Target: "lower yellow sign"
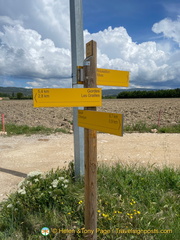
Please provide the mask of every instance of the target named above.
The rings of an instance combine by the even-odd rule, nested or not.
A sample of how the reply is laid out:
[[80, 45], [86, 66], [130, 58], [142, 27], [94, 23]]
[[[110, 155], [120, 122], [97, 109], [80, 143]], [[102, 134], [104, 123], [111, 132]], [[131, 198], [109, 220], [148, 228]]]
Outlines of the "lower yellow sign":
[[47, 88], [49, 89], [33, 89], [33, 99], [34, 107], [84, 107], [90, 107], [101, 106], [102, 104], [102, 89], [98, 88], [69, 88], [65, 89], [61, 88], [59, 89], [51, 88], [53, 89]]
[[121, 114], [112, 113], [100, 112], [85, 110], [78, 110], [78, 125], [81, 127], [108, 133], [120, 136], [123, 136], [123, 115]]
[[129, 72], [127, 71], [121, 71], [117, 70], [105, 69], [97, 68], [97, 85], [117, 86], [122, 87], [128, 87], [129, 85]]

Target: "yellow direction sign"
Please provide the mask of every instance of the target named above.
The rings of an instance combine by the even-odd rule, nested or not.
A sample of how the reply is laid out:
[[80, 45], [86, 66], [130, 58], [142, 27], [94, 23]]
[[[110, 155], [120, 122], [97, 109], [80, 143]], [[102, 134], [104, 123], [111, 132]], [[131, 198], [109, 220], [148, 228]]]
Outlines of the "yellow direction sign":
[[114, 134], [114, 135], [123, 136], [123, 118], [122, 114], [111, 113], [101, 112], [92, 111], [84, 110], [78, 110], [78, 124], [81, 128], [82, 127], [103, 132]]
[[97, 85], [115, 86], [124, 87], [128, 87], [129, 85], [129, 72], [127, 71], [123, 71], [115, 70], [105, 69], [97, 68]]
[[[121, 71], [117, 70], [105, 69], [97, 68], [97, 85], [108, 86], [126, 87], [130, 86], [129, 85], [129, 72], [127, 71]], [[83, 68], [82, 66], [78, 66], [77, 68], [78, 84], [83, 84], [83, 74], [82, 70]]]
[[62, 89], [64, 88], [57, 89], [53, 89], [47, 88], [49, 89], [33, 89], [33, 99], [34, 107], [82, 107], [80, 106], [88, 107], [101, 106], [102, 104], [102, 89], [98, 88], [72, 88]]

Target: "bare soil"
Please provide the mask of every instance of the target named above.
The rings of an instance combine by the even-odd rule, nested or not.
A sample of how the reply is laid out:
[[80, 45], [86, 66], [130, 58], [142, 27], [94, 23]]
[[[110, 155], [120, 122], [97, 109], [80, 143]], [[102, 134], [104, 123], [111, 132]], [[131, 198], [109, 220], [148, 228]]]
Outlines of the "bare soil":
[[[164, 98], [160, 99], [121, 99], [103, 100], [103, 105], [96, 110], [106, 112], [120, 113], [124, 115], [124, 125], [131, 125], [140, 121], [145, 122], [149, 125], [156, 124], [160, 124], [161, 126], [165, 126], [178, 123], [180, 120], [180, 98]], [[6, 123], [14, 123], [18, 125], [22, 125], [35, 126], [42, 125], [46, 127], [59, 128], [65, 127], [66, 128], [71, 128], [72, 120], [73, 119], [72, 112], [72, 108], [33, 108], [33, 101], [29, 100], [23, 100], [19, 101], [18, 100], [14, 101], [0, 101], [0, 114], [4, 114]]]
[[[47, 136], [43, 135], [21, 136], [14, 136], [10, 137], [4, 136], [0, 136], [0, 201], [7, 198], [7, 195], [17, 189], [17, 185], [30, 171], [48, 171], [53, 168], [62, 167], [66, 167], [74, 158], [74, 153], [73, 134], [63, 134], [59, 133]], [[165, 165], [173, 167], [180, 167], [180, 150], [179, 146], [180, 138], [180, 134], [166, 134], [146, 133], [142, 134], [136, 133], [130, 134], [126, 134], [122, 137], [99, 133], [98, 136], [98, 163], [113, 164], [117, 162], [130, 165], [161, 167]], [[103, 100], [103, 107], [97, 109], [100, 111], [115, 112], [124, 114], [125, 125], [135, 123], [139, 121], [143, 121], [150, 125], [159, 123], [162, 125], [169, 125], [179, 123], [180, 103], [180, 99], [129, 99], [127, 100]], [[15, 123], [21, 125], [23, 124], [31, 126], [43, 125], [43, 126], [56, 128], [61, 127], [71, 128], [72, 114], [72, 109], [68, 108], [33, 108], [32, 101], [0, 101], [0, 114], [5, 114], [5, 119], [6, 123]]]

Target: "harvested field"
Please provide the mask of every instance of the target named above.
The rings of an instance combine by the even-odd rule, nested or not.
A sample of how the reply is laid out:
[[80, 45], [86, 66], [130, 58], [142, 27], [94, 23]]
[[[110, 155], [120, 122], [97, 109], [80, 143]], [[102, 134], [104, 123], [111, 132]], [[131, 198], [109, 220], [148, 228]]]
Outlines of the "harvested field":
[[[47, 171], [54, 168], [67, 166], [69, 162], [74, 159], [73, 135], [59, 133], [48, 136], [34, 135], [28, 137], [24, 136], [16, 136], [8, 137], [0, 136], [0, 158], [1, 162], [0, 167], [0, 201], [7, 198], [7, 194], [17, 189], [17, 185], [30, 171]], [[180, 152], [179, 148], [180, 134], [158, 134], [146, 133], [142, 134], [136, 133], [131, 134], [125, 134], [122, 138], [117, 136], [106, 134], [98, 134], [98, 162], [102, 163], [111, 164], [118, 162], [129, 165], [134, 164], [138, 166], [140, 165], [160, 167], [165, 165], [175, 167], [179, 167]], [[103, 107], [97, 109], [99, 111], [112, 112], [124, 114], [124, 121], [125, 125], [136, 123], [142, 121], [150, 125], [154, 124], [158, 124], [158, 118], [161, 126], [165, 126], [175, 124], [180, 121], [179, 115], [180, 111], [180, 99], [130, 99], [116, 100], [103, 100]], [[59, 127], [71, 128], [72, 118], [72, 108], [33, 108], [33, 104], [31, 100], [25, 101], [0, 101], [0, 114], [5, 114], [5, 119], [6, 123], [14, 123], [18, 125], [24, 125], [35, 126], [42, 125], [46, 127], [58, 128]]]
[[[98, 108], [98, 111], [118, 113], [124, 114], [124, 125], [131, 125], [141, 121], [146, 123], [148, 125], [158, 124], [158, 123], [162, 126], [166, 126], [175, 124], [180, 121], [180, 98], [169, 98], [163, 99], [158, 99], [104, 99], [102, 106]], [[5, 123], [14, 123], [18, 125], [38, 126], [42, 125], [46, 127], [57, 128], [63, 127], [66, 128], [70, 128], [72, 123], [73, 116], [72, 115], [72, 108], [33, 108], [33, 104], [32, 100], [16, 100], [12, 101], [0, 101], [0, 114], [5, 114]]]

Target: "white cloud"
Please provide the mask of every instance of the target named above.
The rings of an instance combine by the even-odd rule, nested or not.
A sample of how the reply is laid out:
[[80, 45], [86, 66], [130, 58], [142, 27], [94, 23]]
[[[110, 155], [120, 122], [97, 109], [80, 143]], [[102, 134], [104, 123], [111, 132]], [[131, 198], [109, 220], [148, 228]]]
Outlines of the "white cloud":
[[62, 48], [56, 48], [52, 40], [48, 39], [42, 40], [40, 34], [33, 30], [29, 29], [25, 29], [19, 25], [12, 26], [4, 26], [4, 32], [0, 32], [1, 43], [0, 54], [0, 74], [5, 75], [10, 75], [32, 77], [55, 78], [64, 76], [65, 77], [70, 76], [70, 50]]
[[34, 88], [44, 88], [42, 87], [49, 88], [71, 88], [72, 86], [72, 80], [68, 78], [64, 79], [42, 79], [38, 78], [34, 79], [34, 81], [29, 81], [25, 83]]
[[0, 16], [0, 24], [4, 24], [13, 25], [11, 26], [18, 24], [22, 25], [24, 23], [20, 20], [14, 20], [7, 16]]
[[[32, 0], [7, 0], [4, 4], [4, 0], [0, 0], [0, 75], [6, 76], [7, 75], [28, 79], [26, 85], [33, 87], [70, 87], [71, 80], [67, 79], [71, 74], [70, 30], [69, 9], [69, 0], [40, 0], [36, 1]], [[154, 85], [158, 82], [159, 85], [166, 85], [166, 82], [176, 82], [178, 85], [180, 70], [180, 52], [179, 48], [174, 49], [172, 40], [180, 45], [180, 17], [175, 21], [169, 19], [165, 19], [153, 25], [152, 30], [157, 34], [161, 33], [167, 39], [163, 39], [156, 41], [150, 41], [139, 44], [134, 43], [124, 27], [108, 28], [103, 31], [91, 34], [86, 30], [84, 31], [85, 43], [93, 39], [97, 42], [98, 50], [98, 67], [113, 69], [126, 70], [131, 71], [131, 86], [149, 87]]]
[[69, 0], [40, 0], [36, 1], [32, 0], [15, 0], [17, 1], [11, 0], [0, 0], [0, 15], [2, 15], [1, 13], [3, 10], [3, 17], [8, 18], [14, 21], [18, 21], [23, 23], [24, 28], [36, 30], [42, 37], [43, 40], [47, 38], [52, 40], [57, 47], [70, 48], [70, 30], [69, 7]]
[[139, 44], [133, 42], [131, 38], [127, 33], [126, 29], [122, 27], [117, 28], [113, 29], [110, 26], [107, 30], [101, 31], [97, 33], [91, 34], [86, 30], [84, 35], [87, 42], [92, 38], [97, 41], [98, 49], [98, 63], [99, 67], [112, 69], [126, 70], [131, 72], [131, 85], [148, 86], [158, 81], [163, 84], [163, 82], [176, 78], [178, 74], [177, 68], [174, 64], [176, 61], [176, 66], [180, 66], [180, 62], [178, 62], [178, 58], [174, 58], [172, 62], [171, 56], [164, 51], [159, 49], [159, 46], [154, 42], [146, 42]]
[[168, 18], [166, 18], [157, 23], [154, 24], [152, 28], [153, 31], [158, 34], [161, 33], [167, 38], [172, 38], [173, 40], [174, 41], [180, 45], [180, 17], [179, 15], [176, 21], [174, 21]]

